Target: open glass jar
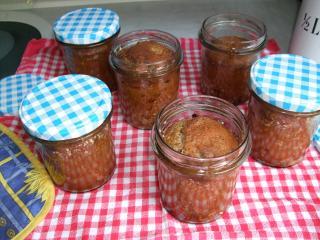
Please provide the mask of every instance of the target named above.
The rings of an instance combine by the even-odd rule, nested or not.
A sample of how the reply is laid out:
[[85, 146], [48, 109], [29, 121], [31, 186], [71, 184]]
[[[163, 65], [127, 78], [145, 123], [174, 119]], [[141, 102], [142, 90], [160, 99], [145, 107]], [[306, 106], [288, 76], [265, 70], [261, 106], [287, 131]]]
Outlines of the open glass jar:
[[142, 30], [131, 32], [123, 35], [116, 40], [110, 54], [110, 62], [115, 72], [121, 109], [126, 121], [134, 127], [145, 129], [151, 129], [157, 114], [165, 105], [176, 99], [178, 94], [180, 66], [182, 62], [183, 58], [182, 52], [179, 41], [171, 34], [156, 30]]
[[104, 81], [113, 92], [117, 87], [113, 72], [109, 64], [108, 57], [114, 40], [118, 35], [120, 30], [119, 17], [116, 13], [108, 9], [96, 8], [84, 8], [66, 13], [54, 23], [53, 30], [57, 41], [63, 52], [64, 60], [67, 68], [71, 73], [84, 74], [96, 77]]
[[249, 99], [249, 94], [248, 83], [251, 64], [259, 57], [259, 52], [263, 49], [266, 41], [266, 26], [260, 21], [250, 16], [239, 14], [221, 14], [219, 15], [211, 16], [204, 20], [199, 34], [199, 38], [202, 46], [201, 51], [201, 89], [204, 94], [215, 96], [226, 100], [236, 105], [244, 102]]
[[[160, 193], [163, 207], [177, 219], [184, 222], [199, 223], [203, 223], [212, 221], [225, 211], [230, 204], [241, 164], [247, 159], [251, 149], [251, 140], [249, 132], [244, 116], [236, 107], [224, 100], [209, 96], [197, 95], [178, 99], [168, 105], [159, 113], [153, 128], [151, 140], [154, 151], [156, 155]], [[233, 149], [225, 154], [212, 157], [194, 157], [178, 151], [173, 147], [168, 145], [166, 138], [167, 131], [178, 122], [200, 117], [219, 122], [220, 125], [233, 135], [237, 143]], [[207, 151], [211, 146], [205, 146], [210, 138], [214, 139], [213, 141], [221, 142], [222, 140], [203, 132], [199, 133], [193, 135], [192, 146], [197, 146]]]
[[55, 184], [62, 189], [73, 192], [82, 192], [94, 189], [104, 184], [113, 174], [116, 164], [115, 156], [110, 123], [110, 119], [112, 114], [112, 102], [110, 90], [101, 80], [85, 75], [64, 75], [52, 79], [36, 86], [23, 100], [19, 111], [20, 117], [26, 132], [35, 140], [46, 167]]
[[248, 121], [253, 139], [252, 156], [255, 160], [267, 165], [277, 167], [286, 167], [294, 165], [302, 161], [305, 153], [311, 142], [314, 133], [319, 123], [320, 107], [320, 84], [319, 80], [320, 76], [320, 70], [318, 65], [314, 61], [296, 55], [284, 54], [276, 54], [260, 59], [252, 66], [250, 88], [251, 86], [251, 97], [249, 102]]

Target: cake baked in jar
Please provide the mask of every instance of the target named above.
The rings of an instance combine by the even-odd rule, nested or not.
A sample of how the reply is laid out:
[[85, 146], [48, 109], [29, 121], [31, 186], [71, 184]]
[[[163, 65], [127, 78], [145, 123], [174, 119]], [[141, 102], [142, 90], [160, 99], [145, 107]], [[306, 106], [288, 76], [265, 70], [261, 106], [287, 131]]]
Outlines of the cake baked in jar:
[[53, 25], [53, 31], [56, 39], [63, 53], [64, 61], [66, 66], [70, 73], [79, 74], [84, 74], [96, 77], [104, 81], [112, 91], [118, 89], [114, 78], [114, 74], [109, 64], [108, 57], [113, 43], [120, 31], [119, 17], [117, 13], [109, 9], [97, 8], [83, 8], [69, 12], [57, 19]]
[[151, 140], [156, 157], [158, 177], [162, 206], [171, 214], [180, 221], [192, 223], [203, 223], [212, 221], [225, 212], [231, 202], [241, 164], [247, 159], [251, 148], [251, 137], [244, 116], [235, 106], [221, 99], [203, 95], [196, 95], [178, 99], [166, 106], [159, 114], [153, 128]]
[[70, 75], [65, 75], [54, 78], [40, 84], [31, 90], [22, 101], [19, 113], [23, 126], [27, 133], [34, 139], [45, 166], [55, 185], [64, 190], [72, 192], [85, 192], [100, 187], [110, 179], [116, 167], [116, 161], [111, 129], [112, 101], [111, 92], [105, 83], [98, 79], [90, 76], [72, 74]]
[[158, 113], [165, 105], [176, 99], [178, 94], [180, 65], [183, 59], [183, 55], [179, 41], [175, 37], [168, 33], [156, 30], [141, 30], [128, 33], [118, 38], [113, 47], [110, 56], [110, 62], [115, 72], [118, 88], [118, 92], [122, 113], [126, 121], [134, 127], [144, 129], [151, 129]]
[[251, 97], [249, 102], [248, 121], [253, 139], [252, 154], [251, 154], [254, 159], [264, 164], [275, 167], [288, 167], [297, 164], [303, 160], [306, 151], [311, 143], [315, 131], [319, 123], [320, 105], [320, 69], [316, 62], [298, 55], [286, 54], [274, 54], [259, 60], [252, 66], [250, 83], [251, 93]]
[[248, 84], [251, 64], [256, 61], [259, 56], [260, 51], [264, 48], [266, 40], [266, 27], [261, 21], [253, 17], [241, 14], [220, 14], [211, 16], [204, 20], [199, 34], [199, 38], [201, 43], [201, 90], [204, 94], [218, 97], [226, 100], [236, 105], [246, 102], [249, 98], [249, 93]]

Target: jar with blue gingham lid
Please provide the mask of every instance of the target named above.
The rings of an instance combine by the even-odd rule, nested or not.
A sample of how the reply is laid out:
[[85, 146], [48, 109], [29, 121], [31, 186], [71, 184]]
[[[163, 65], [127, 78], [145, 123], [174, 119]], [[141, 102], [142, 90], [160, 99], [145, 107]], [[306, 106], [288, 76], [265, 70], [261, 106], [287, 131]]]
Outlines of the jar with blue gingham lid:
[[18, 116], [19, 107], [22, 100], [27, 93], [34, 87], [38, 84], [44, 81], [44, 79], [42, 76], [30, 74], [18, 74], [14, 75], [8, 76], [0, 80], [0, 116], [5, 115], [11, 115]]
[[113, 174], [116, 164], [110, 123], [110, 119], [112, 114], [112, 98], [110, 90], [105, 83], [98, 79], [87, 75], [80, 75], [72, 74], [57, 77], [42, 83], [33, 88], [30, 93], [26, 95], [21, 104], [19, 111], [20, 118], [27, 133], [37, 142], [40, 153], [47, 169], [55, 184], [62, 189], [73, 192], [82, 192], [97, 188], [106, 182]]
[[301, 56], [290, 54], [275, 54], [260, 59], [254, 63], [251, 69], [251, 79], [250, 84], [251, 92], [251, 96], [249, 104], [248, 121], [251, 131], [253, 141], [252, 154], [254, 159], [264, 164], [276, 167], [286, 167], [294, 165], [302, 161], [305, 153], [310, 144], [319, 121], [320, 107], [320, 66], [315, 61]]
[[119, 33], [120, 29], [119, 17], [117, 13], [109, 9], [97, 8], [83, 8], [69, 12], [57, 19], [53, 25], [53, 30], [55, 37], [58, 42], [61, 49], [62, 49], [66, 66], [71, 73], [84, 74], [96, 77], [104, 81], [112, 91], [116, 90], [116, 84], [113, 73], [108, 62], [108, 57], [113, 42]]

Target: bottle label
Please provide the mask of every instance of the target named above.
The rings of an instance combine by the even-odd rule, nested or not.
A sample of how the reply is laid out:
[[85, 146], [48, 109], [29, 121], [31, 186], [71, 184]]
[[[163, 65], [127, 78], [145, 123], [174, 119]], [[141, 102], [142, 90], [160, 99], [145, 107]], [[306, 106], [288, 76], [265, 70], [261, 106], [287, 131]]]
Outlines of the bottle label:
[[297, 18], [296, 22], [295, 29], [292, 35], [289, 47], [289, 53], [300, 55], [314, 60], [320, 63], [320, 0], [303, 0]]
[[304, 17], [301, 26], [303, 29], [305, 31], [311, 34], [317, 35], [318, 36], [320, 32], [320, 27], [319, 18], [311, 15], [310, 14], [306, 12], [304, 15]]

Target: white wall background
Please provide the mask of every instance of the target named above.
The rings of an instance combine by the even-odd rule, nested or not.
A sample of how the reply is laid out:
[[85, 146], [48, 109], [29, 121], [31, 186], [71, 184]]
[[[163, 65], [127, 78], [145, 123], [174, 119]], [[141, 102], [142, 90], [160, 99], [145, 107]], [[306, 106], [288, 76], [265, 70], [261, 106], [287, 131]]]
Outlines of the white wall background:
[[26, 9], [43, 8], [58, 7], [65, 6], [63, 7], [72, 6], [78, 6], [92, 4], [92, 5], [99, 4], [121, 3], [126, 2], [131, 2], [160, 1], [158, 0], [89, 0], [36, 0], [0, 0], [0, 10], [19, 10]]
[[[0, 0], [0, 10], [6, 10], [1, 13], [11, 10], [18, 10], [17, 12], [34, 15], [39, 17], [48, 22], [49, 26], [61, 15], [68, 11], [79, 8], [79, 4], [83, 6], [95, 5], [115, 10], [120, 15], [121, 23], [121, 34], [133, 30], [145, 28], [153, 28], [169, 32], [178, 37], [197, 37], [198, 32], [202, 22], [207, 16], [219, 13], [228, 12], [234, 12], [245, 13], [256, 17], [262, 20], [267, 26], [269, 37], [275, 38], [278, 42], [283, 52], [287, 50], [290, 40], [292, 30], [295, 24], [296, 14], [300, 4], [300, 0], [166, 0], [73, 0]], [[46, 29], [51, 35], [51, 27]]]

